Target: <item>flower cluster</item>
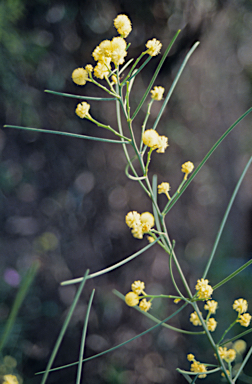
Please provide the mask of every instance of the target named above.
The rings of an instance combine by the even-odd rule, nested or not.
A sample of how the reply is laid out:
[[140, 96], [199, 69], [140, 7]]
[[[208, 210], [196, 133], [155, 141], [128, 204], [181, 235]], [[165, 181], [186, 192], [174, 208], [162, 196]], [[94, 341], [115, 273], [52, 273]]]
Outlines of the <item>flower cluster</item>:
[[213, 288], [208, 284], [208, 281], [209, 280], [201, 278], [203, 279], [197, 280], [197, 284], [196, 284], [195, 288], [197, 291], [197, 298], [200, 300], [206, 300], [210, 298], [211, 298], [212, 292], [213, 292]]
[[127, 225], [131, 228], [132, 228], [132, 232], [133, 236], [139, 239], [142, 239], [144, 234], [149, 232], [154, 225], [155, 223], [154, 217], [151, 213], [147, 212], [142, 213], [141, 216], [138, 212], [134, 211], [131, 211], [126, 215], [125, 220]]
[[[193, 354], [188, 354], [187, 357], [188, 361], [192, 362], [191, 367], [191, 371], [197, 373], [202, 373], [207, 372], [207, 370], [205, 364], [203, 364], [195, 360], [195, 358]], [[208, 375], [204, 374], [202, 374], [197, 377], [201, 378], [204, 378]]]
[[151, 98], [154, 100], [158, 101], [162, 100], [163, 96], [163, 94], [165, 90], [162, 86], [155, 86], [153, 90], [151, 90]]
[[225, 360], [228, 363], [230, 363], [234, 361], [236, 357], [236, 351], [233, 349], [228, 349], [225, 347], [219, 347], [218, 350], [219, 356], [220, 354], [221, 359]]
[[[208, 300], [204, 306], [204, 309], [208, 311], [208, 315], [205, 321], [207, 328], [210, 332], [214, 332], [216, 328], [217, 324], [216, 320], [212, 317], [210, 317], [211, 315], [216, 313], [216, 311], [218, 304], [216, 301], [212, 300]], [[197, 281], [197, 285], [195, 287], [197, 291], [197, 298], [201, 299], [202, 300], [207, 300], [211, 295], [213, 291], [212, 287], [208, 284], [208, 280], [207, 280], [202, 279]], [[201, 326], [202, 324], [201, 320], [200, 320], [198, 315], [196, 312], [192, 312], [190, 316], [190, 321], [193, 325], [197, 326]]]
[[149, 129], [144, 132], [142, 136], [142, 140], [145, 145], [153, 149], [154, 150], [156, 149], [158, 153], [164, 153], [166, 148], [168, 147], [168, 138], [165, 136], [160, 136], [157, 132], [157, 131], [153, 129]]
[[3, 379], [4, 378], [3, 384], [18, 384], [18, 380], [16, 376], [11, 374], [6, 374], [8, 375], [4, 375]]
[[150, 309], [151, 305], [151, 301], [148, 301], [143, 297], [147, 294], [144, 292], [145, 286], [145, 284], [139, 280], [134, 282], [131, 286], [132, 291], [128, 292], [125, 296], [125, 301], [128, 306], [136, 306], [139, 302], [139, 305], [140, 309], [146, 312]]
[[238, 317], [236, 321], [240, 323], [242, 326], [247, 327], [249, 326], [251, 319], [251, 315], [248, 313], [243, 313], [246, 312], [248, 308], [248, 304], [246, 300], [241, 298], [234, 301], [233, 305], [233, 309], [237, 311], [238, 313]]
[[184, 180], [187, 180], [188, 174], [192, 172], [194, 168], [194, 164], [190, 161], [186, 162], [183, 164], [182, 165], [181, 171], [184, 173], [185, 173]]
[[170, 184], [168, 182], [164, 182], [159, 185], [158, 186], [158, 194], [162, 194], [163, 192], [167, 197], [169, 201], [171, 198], [169, 194], [170, 188]]
[[87, 117], [90, 117], [89, 112], [90, 106], [89, 104], [85, 102], [82, 102], [78, 104], [76, 108], [75, 112], [77, 115], [78, 116], [83, 119]]

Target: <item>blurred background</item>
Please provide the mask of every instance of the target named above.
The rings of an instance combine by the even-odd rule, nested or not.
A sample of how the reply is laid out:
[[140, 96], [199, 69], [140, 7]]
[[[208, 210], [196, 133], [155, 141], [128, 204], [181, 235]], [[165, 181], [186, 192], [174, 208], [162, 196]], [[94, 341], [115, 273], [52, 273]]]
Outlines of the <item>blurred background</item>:
[[[159, 182], [169, 181], [173, 194], [182, 179], [181, 164], [189, 160], [197, 165], [212, 146], [233, 122], [251, 106], [252, 56], [252, 0], [127, 0], [59, 1], [35, 0], [1, 0], [0, 5], [0, 110], [1, 128], [5, 124], [27, 126], [111, 138], [110, 134], [75, 115], [76, 100], [44, 93], [45, 89], [91, 96], [104, 95], [91, 84], [79, 88], [71, 82], [71, 73], [76, 67], [94, 64], [91, 53], [101, 40], [110, 39], [117, 34], [112, 21], [120, 13], [128, 14], [134, 29], [126, 40], [132, 44], [127, 58], [136, 57], [144, 50], [146, 41], [154, 37], [162, 42], [164, 50], [178, 29], [182, 30], [154, 85], [164, 86], [167, 92], [188, 50], [199, 39], [200, 45], [191, 58], [160, 121], [158, 131], [168, 136], [170, 145], [164, 155], [153, 153], [150, 174], [157, 173]], [[33, 374], [44, 369], [78, 286], [61, 287], [59, 282], [84, 275], [87, 268], [94, 272], [121, 260], [147, 245], [147, 240], [134, 239], [123, 220], [129, 210], [151, 211], [151, 205], [138, 184], [126, 178], [124, 170], [126, 164], [121, 146], [52, 135], [0, 128], [1, 163], [0, 168], [1, 272], [0, 326], [3, 330], [23, 275], [35, 260], [39, 260], [40, 268], [19, 313], [10, 337], [2, 353], [2, 358], [7, 355], [13, 357], [17, 363], [16, 371], [26, 383], [38, 383], [41, 378]], [[176, 253], [192, 289], [202, 275], [227, 204], [238, 179], [251, 154], [252, 140], [252, 115], [248, 115], [225, 140], [190, 185], [187, 191], [168, 214], [167, 223], [171, 238], [176, 240]], [[96, 291], [90, 317], [85, 355], [90, 356], [121, 343], [155, 324], [127, 306], [111, 292], [114, 288], [126, 295], [134, 279], [145, 281], [147, 293], [175, 293], [170, 280], [167, 255], [157, 245], [150, 250], [122, 268], [87, 282], [55, 362], [55, 366], [77, 361], [83, 323], [90, 293], [94, 287]], [[185, 355], [192, 352], [199, 361], [214, 363], [213, 353], [201, 337], [186, 337], [161, 327], [112, 353], [86, 363], [83, 370], [83, 382], [117, 384], [185, 383], [184, 379], [175, 371], [176, 367], [190, 369]], [[251, 168], [245, 177], [229, 218], [208, 277], [213, 286], [252, 257], [252, 172]], [[251, 310], [251, 267], [213, 294], [218, 303], [216, 340], [235, 317], [232, 307], [233, 300], [242, 297], [248, 299]], [[161, 57], [152, 60], [135, 82], [132, 100], [133, 109], [141, 98]], [[91, 114], [98, 120], [116, 127], [115, 106], [112, 102], [91, 102]], [[162, 320], [178, 308], [173, 302], [156, 300], [150, 312]], [[50, 374], [48, 382], [75, 382], [76, 367]], [[187, 307], [180, 317], [174, 318], [170, 324], [189, 330], [198, 331], [188, 321], [191, 310]], [[147, 108], [145, 104], [134, 125], [137, 137]], [[161, 104], [156, 102], [153, 106], [148, 129], [158, 114]], [[230, 337], [244, 330], [238, 324], [231, 333]], [[158, 199], [162, 208], [167, 201], [162, 194]], [[244, 372], [252, 375], [249, 363]], [[245, 339], [251, 344], [251, 335]], [[212, 376], [204, 381], [212, 382]]]

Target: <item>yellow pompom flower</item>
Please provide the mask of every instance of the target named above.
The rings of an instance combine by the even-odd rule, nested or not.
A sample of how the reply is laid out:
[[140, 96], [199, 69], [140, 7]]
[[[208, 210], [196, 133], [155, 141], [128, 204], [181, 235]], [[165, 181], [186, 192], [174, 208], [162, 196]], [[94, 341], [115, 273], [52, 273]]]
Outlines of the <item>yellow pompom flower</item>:
[[154, 226], [155, 222], [154, 216], [149, 212], [145, 212], [140, 215], [140, 220], [142, 224], [148, 224], [150, 227], [151, 228]]
[[189, 162], [185, 162], [182, 166], [181, 170], [184, 174], [185, 172], [184, 180], [188, 180], [187, 179], [188, 174], [192, 172], [194, 168], [194, 164], [192, 162], [188, 161]]
[[225, 347], [219, 347], [218, 350], [219, 354], [221, 359], [225, 359], [225, 358], [227, 354], [227, 348]]
[[249, 313], [245, 313], [240, 315], [238, 320], [236, 321], [238, 322], [242, 325], [240, 326], [248, 327], [250, 323], [251, 319], [251, 315]]
[[190, 318], [190, 322], [195, 326], [201, 326], [202, 324], [199, 318], [197, 312], [196, 314], [196, 310], [195, 312], [191, 313]]
[[195, 358], [196, 357], [192, 354], [188, 354], [187, 357], [188, 362], [189, 361], [193, 361]]
[[132, 291], [136, 293], [137, 295], [144, 294], [145, 284], [145, 283], [140, 281], [139, 279], [138, 281], [136, 281], [131, 285]]
[[159, 135], [156, 130], [150, 129], [144, 132], [142, 136], [142, 140], [145, 145], [151, 148], [156, 148], [158, 147], [159, 139]]
[[216, 311], [218, 303], [216, 301], [212, 300], [208, 300], [204, 307], [204, 309], [209, 311], [209, 313], [214, 314], [216, 313]]
[[132, 232], [131, 230], [133, 236], [138, 239], [142, 239], [143, 237], [143, 231], [142, 224], [138, 225], [135, 225], [132, 230]]
[[206, 300], [210, 298], [212, 294], [213, 290], [213, 289], [209, 284], [208, 286], [208, 281], [206, 278], [204, 281], [203, 277], [201, 280], [197, 280], [197, 284], [196, 284], [195, 288], [197, 291], [197, 297], [200, 299]]
[[132, 228], [136, 225], [140, 225], [141, 223], [140, 219], [140, 215], [139, 213], [135, 211], [132, 211], [128, 213], [125, 218], [126, 224], [131, 228]]
[[151, 56], [153, 57], [159, 54], [161, 49], [162, 45], [157, 39], [153, 38], [153, 39], [148, 41], [146, 44], [146, 47], [149, 49], [145, 52], [147, 53]]
[[235, 300], [233, 304], [233, 309], [240, 313], [241, 314], [247, 311], [248, 305], [247, 300], [241, 298], [236, 300]]
[[235, 360], [236, 356], [236, 351], [233, 349], [229, 349], [229, 351], [228, 349], [224, 358], [224, 360], [228, 363], [229, 363]]
[[128, 306], [136, 306], [139, 302], [139, 296], [134, 292], [130, 292], [125, 295], [125, 301]]
[[164, 153], [166, 148], [168, 147], [168, 138], [165, 136], [159, 136], [159, 140], [157, 149], [157, 153]]
[[163, 96], [163, 94], [165, 90], [162, 86], [155, 86], [153, 90], [149, 91], [151, 92], [151, 96], [154, 100], [158, 101], [162, 100]]
[[159, 185], [158, 186], [158, 194], [162, 194], [162, 193], [166, 194], [167, 198], [170, 200], [171, 198], [169, 194], [170, 186], [170, 184], [166, 182], [164, 182]]
[[85, 69], [88, 73], [92, 73], [93, 71], [93, 66], [91, 64], [87, 64], [85, 67]]
[[88, 116], [89, 116], [89, 112], [90, 106], [89, 104], [85, 102], [82, 102], [78, 104], [76, 109], [75, 111], [77, 115], [78, 116], [83, 119]]
[[95, 68], [94, 69], [94, 75], [98, 78], [103, 79], [103, 78], [108, 76], [109, 75], [110, 65], [107, 63], [98, 62]]
[[[201, 362], [194, 361], [191, 365], [191, 371], [197, 373], [202, 373], [207, 372], [206, 366], [205, 365], [200, 363]], [[208, 375], [204, 374], [202, 374], [197, 377], [199, 378], [204, 378]]]
[[119, 14], [114, 20], [114, 25], [120, 35], [121, 35], [125, 38], [128, 36], [132, 29], [130, 20], [126, 15], [122, 14]]
[[4, 375], [3, 379], [4, 378], [3, 384], [18, 384], [18, 380], [16, 376], [11, 374], [6, 374], [8, 375]]
[[142, 299], [144, 300], [141, 300], [139, 305], [140, 309], [146, 312], [150, 309], [151, 306], [151, 302], [146, 300], [147, 299]]
[[75, 84], [80, 85], [85, 85], [88, 78], [88, 72], [83, 68], [77, 68], [73, 71], [72, 75], [72, 79]]
[[207, 329], [212, 332], [214, 332], [216, 328], [217, 324], [216, 320], [213, 318], [209, 318], [209, 320], [207, 322]]
[[114, 37], [111, 42], [111, 51], [110, 55], [112, 62], [116, 65], [118, 65], [123, 64], [125, 56], [127, 55], [126, 47], [127, 47], [126, 41], [121, 37]]

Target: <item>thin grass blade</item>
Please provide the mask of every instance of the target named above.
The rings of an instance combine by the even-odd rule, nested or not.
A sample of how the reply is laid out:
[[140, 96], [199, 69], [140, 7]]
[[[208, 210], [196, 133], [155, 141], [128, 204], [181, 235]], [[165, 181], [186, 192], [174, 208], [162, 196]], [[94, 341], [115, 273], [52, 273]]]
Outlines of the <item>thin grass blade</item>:
[[226, 344], [234, 341], [241, 338], [242, 337], [252, 332], [252, 328], [249, 329], [239, 334], [234, 337], [224, 341], [225, 342], [222, 342], [218, 345], [222, 346]]
[[164, 54], [161, 59], [159, 64], [150, 82], [148, 87], [134, 113], [132, 117], [132, 121], [135, 118], [142, 106], [145, 100], [148, 95], [153, 84], [160, 71], [163, 64], [166, 58], [172, 47], [180, 32], [180, 30], [179, 29], [168, 46]]
[[203, 279], [205, 279], [210, 267], [218, 245], [225, 225], [229, 214], [233, 204], [242, 182], [248, 169], [251, 164], [252, 160], [252, 155], [251, 157], [247, 163], [239, 179], [232, 195], [224, 215], [214, 243], [212, 251], [207, 264], [205, 270], [203, 274]]
[[242, 266], [235, 271], [220, 282], [213, 287], [214, 291], [215, 290], [226, 283], [233, 278], [238, 274], [241, 272], [251, 264], [252, 264], [252, 259], [250, 260]]
[[66, 331], [73, 313], [75, 308], [77, 304], [83, 289], [89, 272], [89, 270], [87, 270], [78, 289], [74, 299], [71, 305], [68, 313], [61, 330], [49, 360], [45, 371], [42, 379], [41, 384], [45, 384], [46, 381], [48, 377], [50, 370], [55, 358], [58, 351], [61, 343]]
[[40, 265], [38, 261], [35, 261], [31, 266], [23, 278], [19, 289], [6, 324], [0, 342], [0, 351], [2, 350], [6, 343], [10, 334], [16, 318], [19, 310], [28, 291], [35, 277]]
[[[101, 356], [108, 353], [113, 351], [144, 335], [150, 332], [163, 324], [168, 321], [173, 317], [177, 315], [184, 307], [187, 304], [183, 304], [185, 305], [181, 307], [175, 312], [171, 315], [166, 318], [159, 323], [155, 325], [143, 332], [126, 341], [121, 343], [116, 346], [104, 351], [97, 354], [84, 359], [82, 362], [85, 362]], [[70, 367], [78, 364], [80, 362], [75, 362], [66, 365], [54, 368], [51, 369], [50, 372]], [[44, 373], [45, 372], [37, 372], [36, 375]]]
[[[145, 247], [138, 251], [132, 255], [113, 265], [107, 268], [101, 270], [92, 274], [88, 275], [86, 279], [89, 279], [94, 278], [98, 276], [100, 276], [106, 273], [110, 272], [115, 269], [120, 267], [125, 264], [137, 257], [141, 254], [147, 250], [157, 242], [160, 238], [157, 238], [155, 241], [149, 244]], [[61, 285], [67, 285], [79, 283], [83, 280], [83, 277], [79, 278], [78, 278], [62, 282]]]
[[78, 369], [77, 373], [76, 384], [80, 384], [81, 378], [82, 368], [83, 362], [82, 364], [83, 359], [85, 342], [86, 338], [87, 329], [89, 317], [92, 304], [95, 291], [93, 288], [89, 301], [85, 318], [84, 323], [82, 335], [81, 342], [79, 357]]
[[248, 361], [252, 353], [252, 345], [249, 350], [244, 359], [239, 367], [239, 368], [235, 377], [233, 380], [233, 383], [235, 383], [238, 378], [244, 367]]
[[4, 128], [11, 128], [24, 130], [38, 132], [54, 134], [66, 136], [76, 138], [85, 139], [89, 140], [105, 142], [121, 144], [129, 144], [129, 141], [118, 140], [108, 139], [98, 138], [90, 136], [82, 135], [66, 132], [57, 131], [51, 130], [42, 129], [29, 127], [16, 126], [10, 125], [4, 125]]
[[100, 101], [112, 101], [117, 99], [115, 98], [107, 98], [93, 97], [77, 95], [72, 94], [64, 93], [48, 90], [44, 90], [45, 93], [53, 94], [56, 95], [70, 98], [74, 98], [82, 100]]

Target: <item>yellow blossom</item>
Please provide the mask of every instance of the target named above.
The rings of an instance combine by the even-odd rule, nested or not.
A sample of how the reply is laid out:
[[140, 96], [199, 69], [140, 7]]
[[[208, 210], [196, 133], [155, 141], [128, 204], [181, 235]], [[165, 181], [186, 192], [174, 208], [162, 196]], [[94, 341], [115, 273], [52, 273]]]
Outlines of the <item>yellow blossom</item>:
[[151, 228], [154, 226], [155, 222], [154, 216], [149, 212], [145, 212], [140, 215], [140, 220], [142, 224], [148, 224], [150, 227]]
[[88, 116], [89, 116], [89, 112], [90, 106], [89, 104], [85, 102], [82, 102], [78, 104], [77, 107], [75, 111], [77, 115], [78, 116], [83, 119], [84, 118]]
[[93, 72], [93, 66], [91, 64], [87, 64], [85, 67], [85, 70], [89, 73]]
[[192, 162], [188, 161], [189, 162], [186, 162], [183, 164], [182, 165], [181, 171], [184, 173], [185, 173], [184, 180], [188, 180], [187, 179], [188, 174], [192, 172], [194, 168], [194, 164]]
[[132, 232], [131, 230], [132, 234], [135, 238], [142, 239], [143, 237], [143, 233], [142, 224], [138, 225], [135, 225], [132, 230]]
[[78, 85], [85, 85], [88, 78], [88, 72], [83, 68], [77, 68], [73, 71], [72, 76], [72, 81]]
[[159, 139], [157, 149], [157, 153], [164, 153], [166, 148], [168, 147], [168, 138], [165, 136], [159, 136]]
[[229, 349], [229, 351], [228, 349], [224, 358], [224, 360], [228, 363], [234, 361], [236, 356], [236, 351], [233, 349]]
[[136, 225], [139, 225], [141, 223], [140, 220], [140, 215], [139, 213], [135, 211], [132, 211], [128, 213], [125, 218], [126, 224], [131, 228], [132, 228]]
[[147, 299], [144, 299], [140, 301], [139, 305], [140, 309], [146, 312], [150, 309], [151, 305], [151, 302], [146, 300]]
[[123, 64], [125, 56], [127, 55], [126, 47], [127, 47], [126, 41], [121, 37], [114, 37], [111, 42], [111, 51], [110, 55], [112, 62], [116, 65], [118, 65]]
[[233, 347], [237, 353], [243, 354], [245, 352], [247, 345], [247, 344], [244, 340], [240, 339], [234, 342]]
[[132, 291], [136, 293], [137, 295], [144, 294], [145, 284], [145, 283], [140, 281], [139, 279], [138, 281], [136, 281], [131, 285]]
[[149, 91], [151, 92], [151, 96], [154, 100], [158, 101], [162, 100], [163, 94], [165, 90], [162, 86], [155, 86], [153, 90]]
[[125, 295], [125, 301], [128, 306], [136, 306], [139, 302], [139, 296], [134, 292], [130, 292]]
[[153, 38], [154, 39], [150, 40], [146, 43], [146, 47], [148, 48], [147, 53], [151, 56], [153, 57], [159, 54], [161, 49], [162, 45], [157, 39]]
[[[200, 363], [201, 362], [194, 361], [191, 365], [191, 371], [197, 373], [207, 372], [206, 366], [205, 365]], [[204, 378], [208, 375], [204, 374], [203, 375], [199, 375], [198, 378]]]
[[242, 325], [240, 326], [248, 327], [250, 323], [251, 319], [251, 315], [249, 313], [245, 313], [240, 315], [238, 320], [236, 321], [238, 322]]
[[209, 313], [214, 314], [216, 313], [216, 311], [218, 303], [216, 301], [212, 300], [208, 300], [204, 307], [204, 309], [209, 311]]
[[189, 361], [193, 361], [195, 358], [196, 357], [192, 354], [188, 354], [187, 357], [188, 362]]
[[128, 36], [132, 29], [130, 20], [126, 15], [122, 14], [119, 14], [114, 20], [114, 25], [120, 35], [121, 35], [125, 38]]
[[198, 326], [202, 325], [202, 324], [199, 318], [197, 312], [196, 314], [196, 310], [195, 312], [191, 313], [190, 317], [190, 321], [194, 326]]
[[197, 284], [195, 287], [195, 288], [197, 291], [197, 297], [200, 299], [206, 300], [210, 298], [213, 291], [213, 289], [209, 284], [208, 286], [208, 281], [206, 278], [204, 281], [203, 277], [201, 280], [197, 280]]
[[166, 194], [167, 198], [170, 200], [171, 198], [169, 194], [170, 186], [170, 184], [166, 182], [164, 182], [159, 185], [158, 186], [158, 194], [162, 194], [162, 193]]
[[159, 139], [159, 135], [156, 130], [150, 129], [144, 132], [142, 136], [142, 140], [145, 145], [151, 148], [156, 148], [158, 147]]
[[4, 379], [3, 384], [18, 384], [18, 380], [16, 376], [11, 374], [6, 374], [8, 375], [4, 375]]
[[112, 74], [111, 79], [114, 84], [117, 84], [117, 77], [114, 75], [113, 76]]
[[241, 298], [236, 300], [235, 300], [233, 305], [233, 309], [240, 313], [241, 314], [247, 311], [248, 305], [247, 300], [245, 300]]
[[217, 324], [216, 320], [213, 318], [209, 318], [209, 320], [207, 322], [207, 329], [212, 332], [214, 332], [216, 328]]
[[109, 75], [110, 65], [105, 63], [100, 62], [99, 61], [94, 69], [94, 75], [98, 78], [103, 79], [103, 78], [108, 76]]
[[218, 350], [219, 354], [221, 359], [225, 359], [225, 358], [227, 354], [227, 348], [225, 347], [219, 347]]

